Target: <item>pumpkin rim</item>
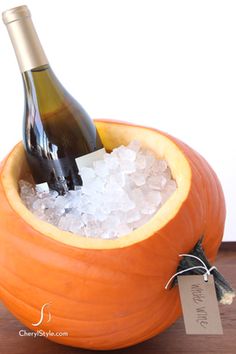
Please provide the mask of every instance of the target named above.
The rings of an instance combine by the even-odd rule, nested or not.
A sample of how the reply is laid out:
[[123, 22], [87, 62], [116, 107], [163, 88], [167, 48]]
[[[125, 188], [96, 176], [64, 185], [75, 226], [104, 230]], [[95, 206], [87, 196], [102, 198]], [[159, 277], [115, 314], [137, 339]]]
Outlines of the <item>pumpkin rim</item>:
[[[178, 213], [189, 194], [191, 188], [192, 174], [190, 163], [181, 149], [172, 138], [164, 133], [152, 128], [119, 121], [111, 120], [96, 119], [94, 121], [103, 141], [103, 134], [102, 129], [106, 129], [108, 124], [112, 132], [120, 129], [134, 129], [141, 137], [145, 131], [150, 138], [148, 142], [155, 140], [155, 134], [158, 139], [158, 148], [152, 148], [153, 152], [166, 160], [177, 183], [177, 189], [161, 207], [148, 222], [135, 230], [117, 239], [106, 239], [87, 237], [60, 230], [55, 226], [39, 219], [26, 207], [20, 197], [18, 190], [17, 168], [24, 158], [24, 150], [22, 142], [19, 142], [8, 155], [3, 164], [0, 178], [3, 186], [4, 192], [9, 204], [15, 213], [34, 229], [43, 235], [56, 241], [73, 247], [85, 249], [114, 249], [126, 247], [140, 242], [150, 237], [155, 234], [172, 220]], [[106, 141], [103, 142], [106, 148]]]

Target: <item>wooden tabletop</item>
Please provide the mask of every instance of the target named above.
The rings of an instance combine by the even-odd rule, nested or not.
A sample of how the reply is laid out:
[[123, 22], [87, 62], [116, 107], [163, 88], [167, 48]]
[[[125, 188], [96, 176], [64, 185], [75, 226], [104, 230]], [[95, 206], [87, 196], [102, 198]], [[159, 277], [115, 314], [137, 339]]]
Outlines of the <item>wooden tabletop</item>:
[[[184, 324], [182, 319], [179, 320], [167, 330], [159, 335], [143, 343], [126, 349], [106, 352], [101, 351], [97, 353], [105, 353], [122, 354], [133, 353], [137, 354], [141, 353], [148, 354], [178, 354], [182, 353], [191, 354], [198, 354], [202, 353], [211, 354], [236, 354], [236, 299], [232, 305], [220, 305], [220, 310], [224, 334], [219, 336], [211, 335], [207, 336], [189, 335], [185, 334]], [[19, 330], [25, 327], [12, 316], [2, 303], [0, 306], [0, 354], [69, 354], [75, 353], [80, 354], [94, 354], [94, 351], [83, 350], [56, 344], [42, 337], [19, 337]], [[236, 288], [236, 250], [230, 250], [230, 246], [221, 250], [217, 258], [216, 265], [220, 271], [230, 283], [235, 290]]]

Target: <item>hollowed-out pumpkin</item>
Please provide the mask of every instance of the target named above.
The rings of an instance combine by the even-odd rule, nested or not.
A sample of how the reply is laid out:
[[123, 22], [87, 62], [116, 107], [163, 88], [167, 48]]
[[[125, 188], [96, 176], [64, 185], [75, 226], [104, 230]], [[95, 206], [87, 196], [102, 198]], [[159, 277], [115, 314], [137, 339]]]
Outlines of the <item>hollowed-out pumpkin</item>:
[[[179, 262], [179, 254], [191, 250], [203, 234], [203, 245], [207, 256], [210, 261], [214, 260], [222, 238], [225, 215], [225, 205], [221, 187], [215, 174], [206, 161], [197, 153], [180, 141], [157, 130], [113, 121], [98, 120], [96, 124], [104, 144], [108, 150], [135, 139], [140, 141], [146, 147], [151, 149], [159, 156], [167, 160], [178, 186], [177, 190], [148, 223], [128, 235], [115, 240], [89, 239], [61, 231], [55, 227], [39, 220], [23, 205], [18, 193], [18, 179], [27, 177], [29, 173], [21, 142], [17, 145], [1, 165], [0, 181], [0, 295], [2, 300], [11, 312], [25, 325], [33, 330], [40, 329], [56, 332], [68, 332], [68, 337], [49, 337], [53, 341], [73, 346], [96, 349], [111, 349], [125, 347], [145, 340], [161, 332], [173, 323], [182, 314], [177, 287], [165, 291], [165, 285], [170, 276], [175, 272]], [[31, 325], [39, 320], [41, 307], [46, 303], [50, 303], [51, 322], [47, 322], [47, 318], [37, 327]]]

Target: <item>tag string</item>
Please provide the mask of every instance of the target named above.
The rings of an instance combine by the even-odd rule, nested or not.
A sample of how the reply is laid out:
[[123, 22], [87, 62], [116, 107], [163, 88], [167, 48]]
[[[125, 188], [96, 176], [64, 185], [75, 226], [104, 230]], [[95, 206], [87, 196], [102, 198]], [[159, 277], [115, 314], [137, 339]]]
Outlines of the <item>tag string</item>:
[[201, 258], [198, 257], [194, 255], [188, 254], [179, 254], [179, 257], [185, 256], [186, 257], [191, 257], [196, 259], [202, 263], [202, 265], [196, 266], [191, 267], [178, 272], [171, 276], [171, 277], [168, 281], [165, 286], [166, 291], [167, 290], [169, 285], [171, 282], [176, 276], [188, 271], [195, 269], [204, 269], [205, 271], [204, 275], [203, 273], [204, 281], [207, 281], [207, 276], [211, 274], [211, 271], [214, 269], [218, 269], [214, 266], [212, 266], [212, 267], [208, 269], [206, 265]]

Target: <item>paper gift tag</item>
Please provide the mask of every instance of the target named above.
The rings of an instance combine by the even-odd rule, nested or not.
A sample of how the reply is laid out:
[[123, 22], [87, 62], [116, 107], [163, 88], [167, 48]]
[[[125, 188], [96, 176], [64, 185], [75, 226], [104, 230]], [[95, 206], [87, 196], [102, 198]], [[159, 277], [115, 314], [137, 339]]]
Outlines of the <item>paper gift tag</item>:
[[186, 332], [188, 334], [198, 334], [202, 335], [206, 334], [223, 334], [223, 332], [219, 310], [216, 294], [214, 280], [213, 275], [208, 275], [207, 277], [208, 281], [205, 281], [203, 275], [187, 275], [183, 276], [178, 276], [178, 283], [183, 314]]

